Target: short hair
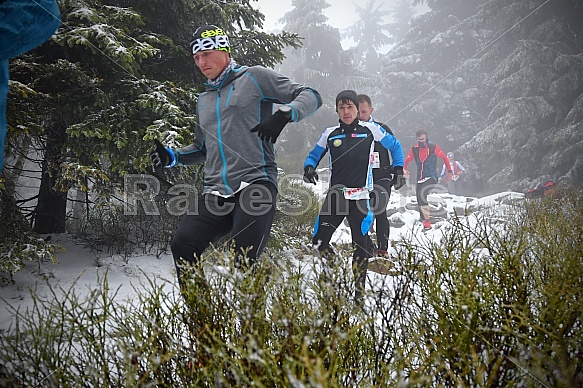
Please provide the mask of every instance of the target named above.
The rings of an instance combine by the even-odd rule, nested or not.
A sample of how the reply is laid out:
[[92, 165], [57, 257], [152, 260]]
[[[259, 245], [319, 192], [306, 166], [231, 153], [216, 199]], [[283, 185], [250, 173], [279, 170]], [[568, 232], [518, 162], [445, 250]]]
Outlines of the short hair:
[[418, 137], [422, 135], [427, 135], [427, 131], [420, 129], [422, 130], [417, 130], [416, 133], [416, 137]]
[[358, 111], [359, 107], [359, 103], [357, 95], [355, 91], [351, 90], [343, 90], [337, 95], [336, 100], [336, 112], [338, 107], [339, 102], [342, 103], [346, 103], [350, 102], [354, 104], [356, 107]]
[[370, 106], [368, 107], [372, 107], [372, 102], [369, 96], [365, 94], [359, 94], [358, 97], [359, 102], [365, 102]]

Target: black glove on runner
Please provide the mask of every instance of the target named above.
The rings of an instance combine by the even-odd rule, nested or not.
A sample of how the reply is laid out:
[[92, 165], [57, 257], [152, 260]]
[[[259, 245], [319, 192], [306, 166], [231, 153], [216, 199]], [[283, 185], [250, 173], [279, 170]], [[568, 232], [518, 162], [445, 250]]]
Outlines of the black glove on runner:
[[312, 183], [315, 185], [318, 180], [318, 175], [313, 166], [306, 166], [304, 170], [304, 174], [303, 179], [306, 183]]
[[170, 165], [172, 161], [172, 158], [168, 151], [158, 139], [154, 139], [156, 147], [153, 151], [150, 152], [150, 157], [154, 166], [158, 168], [161, 167], [165, 167]]
[[264, 141], [268, 141], [274, 144], [285, 126], [289, 121], [285, 113], [278, 110], [268, 118], [264, 120], [252, 129], [251, 128], [251, 132], [257, 132], [259, 137]]
[[406, 181], [406, 177], [404, 176], [403, 167], [394, 167], [393, 175], [392, 184], [396, 191], [397, 190], [398, 190], [405, 185]]

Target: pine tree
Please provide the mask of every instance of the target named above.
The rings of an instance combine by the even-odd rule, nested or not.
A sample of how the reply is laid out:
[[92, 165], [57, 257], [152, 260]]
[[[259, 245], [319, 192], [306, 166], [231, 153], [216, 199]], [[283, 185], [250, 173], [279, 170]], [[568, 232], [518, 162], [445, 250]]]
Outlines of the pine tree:
[[396, 43], [400, 41], [408, 31], [411, 25], [411, 21], [414, 17], [414, 10], [411, 0], [400, 0], [391, 10], [392, 20], [386, 25], [391, 39], [391, 43]]
[[[338, 29], [334, 28], [327, 23], [328, 18], [323, 14], [324, 10], [330, 7], [329, 3], [323, 0], [292, 0], [292, 8], [280, 20], [284, 25], [284, 30], [299, 35], [302, 40], [302, 46], [298, 48], [289, 48], [285, 50], [286, 58], [278, 69], [283, 73], [290, 76], [294, 81], [308, 85], [319, 91], [323, 101], [323, 107], [308, 121], [294, 125], [294, 131], [285, 131], [277, 146], [285, 150], [285, 157], [294, 163], [290, 168], [295, 172], [301, 170], [301, 163], [296, 162], [306, 157], [306, 151], [311, 148], [324, 128], [337, 120], [334, 111], [334, 97], [341, 90], [347, 87], [349, 83], [353, 81], [356, 75], [353, 70], [350, 54], [342, 49], [340, 33]], [[279, 165], [286, 166], [285, 160]]]
[[390, 12], [381, 10], [382, 3], [375, 4], [375, 0], [370, 0], [365, 7], [356, 6], [356, 12], [359, 18], [354, 24], [347, 28], [345, 36], [353, 39], [357, 43], [355, 65], [371, 74], [376, 74], [379, 70], [379, 55], [377, 50], [391, 43], [394, 38], [390, 33], [389, 24], [384, 22], [384, 18], [390, 14]]
[[425, 128], [442, 149], [458, 151], [468, 171], [467, 177], [476, 192], [482, 194], [506, 189], [521, 190], [532, 187], [548, 179], [573, 183], [581, 182], [582, 158], [578, 156], [582, 139], [574, 134], [581, 125], [581, 98], [583, 79], [580, 69], [583, 26], [575, 20], [581, 20], [583, 9], [574, 1], [549, 2], [493, 0], [487, 2], [447, 0], [426, 1], [432, 7], [432, 11], [414, 20], [411, 28], [400, 44], [388, 53], [382, 75], [384, 90], [383, 103], [391, 109], [398, 128], [406, 129], [400, 139], [405, 145], [413, 143], [415, 129]]
[[[30, 155], [29, 143], [35, 146], [42, 161], [42, 177], [35, 214], [35, 230], [40, 233], [63, 232], [65, 224], [67, 192], [72, 188], [99, 193], [111, 193], [120, 189], [123, 175], [130, 173], [144, 173], [150, 164], [148, 156], [154, 138], [164, 140], [170, 147], [191, 143], [196, 98], [202, 87], [202, 77], [196, 69], [188, 52], [192, 34], [197, 26], [210, 23], [221, 25], [230, 34], [233, 46], [233, 56], [240, 64], [258, 64], [270, 66], [283, 59], [282, 47], [298, 45], [298, 38], [292, 34], [266, 34], [257, 30], [262, 24], [262, 15], [250, 5], [250, 1], [213, 1], [209, 0], [166, 2], [160, 1], [146, 2], [65, 0], [59, 3], [62, 14], [62, 25], [51, 41], [40, 48], [15, 60], [10, 68], [13, 79], [9, 105], [9, 150], [13, 166], [18, 166], [18, 155]], [[17, 179], [20, 172], [10, 168], [6, 176]], [[180, 170], [181, 179], [188, 179], [189, 169]]]

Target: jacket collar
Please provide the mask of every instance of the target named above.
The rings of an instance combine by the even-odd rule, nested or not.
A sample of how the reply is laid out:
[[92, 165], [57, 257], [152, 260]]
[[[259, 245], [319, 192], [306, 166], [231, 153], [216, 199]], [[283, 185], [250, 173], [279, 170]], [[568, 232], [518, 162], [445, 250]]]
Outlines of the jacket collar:
[[340, 129], [345, 132], [352, 131], [354, 131], [358, 125], [359, 124], [359, 120], [357, 117], [353, 122], [347, 125], [341, 120], [339, 120], [340, 125]]
[[212, 90], [217, 90], [221, 89], [243, 75], [248, 67], [249, 66], [239, 65], [237, 67], [228, 72], [228, 73], [218, 87], [212, 85], [207, 82], [203, 83], [207, 91]]

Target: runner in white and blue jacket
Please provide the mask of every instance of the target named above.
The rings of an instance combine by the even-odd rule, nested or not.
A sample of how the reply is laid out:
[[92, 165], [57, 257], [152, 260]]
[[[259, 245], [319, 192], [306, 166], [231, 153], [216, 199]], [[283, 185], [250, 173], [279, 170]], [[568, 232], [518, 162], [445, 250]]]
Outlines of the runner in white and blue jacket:
[[[183, 218], [172, 241], [171, 246], [180, 282], [184, 264], [198, 263], [201, 255], [208, 246], [230, 233], [235, 243], [237, 262], [249, 265], [256, 261], [267, 241], [275, 212], [278, 173], [275, 158], [274, 143], [286, 124], [299, 121], [312, 115], [321, 105], [321, 98], [316, 90], [296, 83], [274, 71], [260, 66], [238, 66], [230, 56], [229, 39], [223, 30], [213, 25], [199, 27], [194, 34], [191, 48], [195, 64], [208, 79], [205, 92], [199, 96], [196, 109], [197, 119], [193, 143], [183, 148], [175, 149], [165, 148], [158, 140], [156, 149], [150, 155], [155, 165], [168, 167], [204, 163], [204, 193]], [[273, 114], [273, 103], [284, 104]]]
[[403, 152], [400, 142], [377, 124], [358, 121], [358, 96], [353, 90], [346, 90], [339, 93], [336, 99], [336, 108], [340, 120], [338, 125], [326, 129], [306, 159], [304, 166], [304, 181], [316, 184], [317, 176], [315, 169], [325, 154], [329, 153], [330, 179], [330, 186], [315, 225], [313, 236], [313, 245], [326, 257], [331, 253], [330, 240], [336, 229], [346, 217], [350, 226], [352, 241], [355, 248], [352, 265], [355, 277], [355, 301], [361, 304], [368, 263], [368, 258], [372, 256], [372, 245], [368, 232], [373, 221], [373, 215], [369, 205], [369, 193], [373, 187], [373, 156], [375, 139], [391, 153], [394, 169], [394, 183], [403, 182], [398, 177], [403, 175]]

